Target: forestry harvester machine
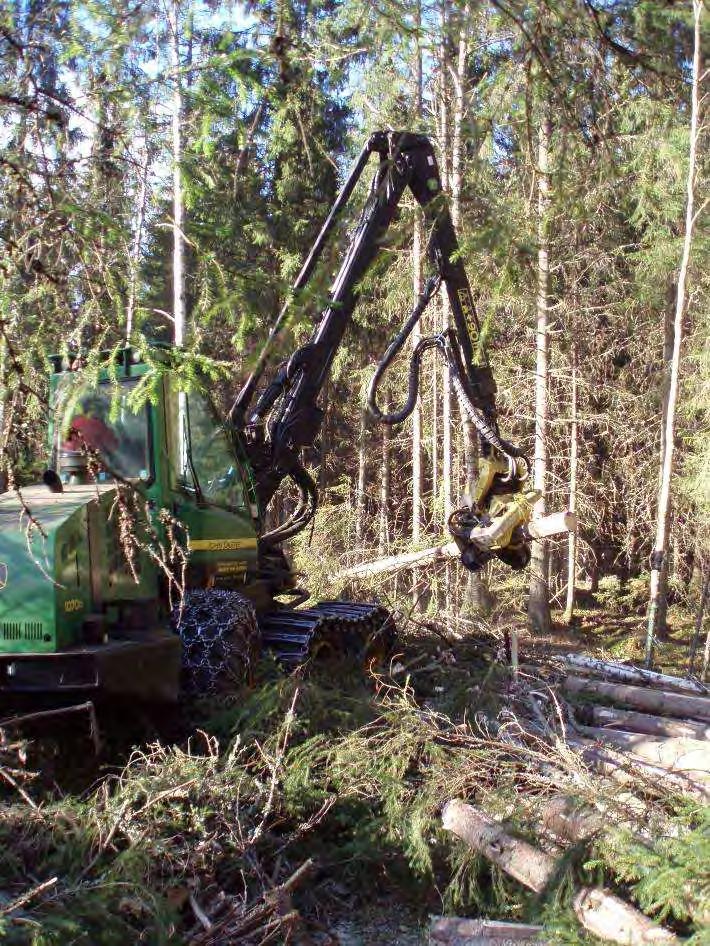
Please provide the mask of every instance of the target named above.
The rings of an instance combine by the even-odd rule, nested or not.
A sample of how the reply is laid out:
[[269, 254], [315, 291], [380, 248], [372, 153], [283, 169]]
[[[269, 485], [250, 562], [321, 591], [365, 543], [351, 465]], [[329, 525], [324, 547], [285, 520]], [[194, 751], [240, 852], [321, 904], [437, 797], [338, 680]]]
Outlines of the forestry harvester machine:
[[[120, 350], [93, 380], [67, 359], [54, 357], [51, 378], [50, 466], [41, 483], [0, 495], [0, 695], [23, 694], [68, 698], [106, 694], [151, 701], [177, 700], [181, 665], [193, 690], [207, 692], [265, 645], [286, 666], [295, 665], [321, 650], [354, 652], [372, 660], [387, 650], [394, 630], [387, 610], [375, 604], [328, 600], [307, 608], [280, 546], [308, 526], [318, 506], [317, 489], [303, 462], [303, 451], [313, 445], [324, 415], [318, 401], [356, 303], [358, 283], [374, 259], [407, 187], [424, 211], [431, 273], [410, 315], [380, 361], [368, 395], [369, 411], [383, 423], [398, 424], [411, 414], [417, 399], [420, 363], [425, 350], [436, 349], [447, 362], [463, 417], [475, 427], [480, 443], [480, 469], [474, 494], [448, 524], [464, 566], [475, 571], [494, 556], [516, 569], [529, 562], [529, 524], [536, 494], [525, 487], [530, 465], [520, 449], [500, 437], [496, 419], [495, 386], [489, 365], [479, 362], [479, 326], [430, 139], [409, 133], [379, 132], [369, 138], [331, 210], [292, 289], [296, 301], [311, 278], [334, 227], [371, 156], [378, 160], [367, 200], [350, 238], [327, 302], [308, 341], [281, 364], [274, 365], [277, 340], [289, 321], [285, 304], [250, 375], [227, 417], [220, 421], [207, 396], [194, 388], [183, 389], [168, 350], [142, 360], [133, 349]], [[407, 402], [397, 411], [384, 415], [376, 403], [377, 385], [443, 282], [452, 315], [452, 327], [418, 341], [412, 353]], [[266, 531], [265, 510], [285, 479], [294, 484], [301, 498], [292, 514]], [[146, 542], [130, 545], [131, 508], [142, 521]], [[160, 362], [148, 403], [135, 395]]]

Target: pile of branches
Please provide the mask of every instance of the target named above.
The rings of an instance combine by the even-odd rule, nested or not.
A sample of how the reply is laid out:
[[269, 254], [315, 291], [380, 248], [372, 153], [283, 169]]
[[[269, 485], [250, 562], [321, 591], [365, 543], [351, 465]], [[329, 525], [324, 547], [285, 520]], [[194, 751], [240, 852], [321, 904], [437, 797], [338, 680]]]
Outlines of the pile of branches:
[[284, 942], [316, 927], [314, 917], [328, 893], [328, 865], [339, 863], [338, 878], [366, 897], [375, 893], [384, 876], [404, 876], [429, 910], [444, 909], [519, 921], [541, 921], [564, 941], [576, 942], [576, 920], [605, 937], [604, 928], [590, 920], [611, 907], [644, 938], [668, 940], [700, 931], [710, 915], [710, 822], [701, 780], [639, 758], [626, 746], [605, 744], [590, 730], [589, 703], [566, 688], [570, 667], [551, 664], [510, 668], [501, 642], [468, 637], [451, 647], [444, 633], [405, 648], [386, 674], [364, 686], [361, 676], [345, 694], [346, 676], [285, 677], [241, 695], [225, 731], [239, 734], [219, 743], [203, 732], [182, 748], [157, 746], [135, 753], [120, 776], [106, 779], [88, 796], [36, 802], [31, 783], [5, 780], [7, 803], [0, 821], [0, 932], [10, 943], [29, 943], [39, 928], [47, 943], [75, 942], [117, 946], [133, 941], [160, 942], [176, 935], [191, 946]]
[[17, 801], [6, 802], [0, 824], [0, 935], [10, 943], [30, 943], [41, 930], [43, 943], [121, 944], [140, 941], [159, 942], [178, 933], [189, 946], [219, 946], [236, 941], [253, 946], [284, 940], [300, 924], [300, 915], [290, 899], [314, 866], [291, 854], [291, 841], [306, 835], [318, 822], [317, 816], [306, 823], [291, 822], [281, 808], [278, 789], [294, 713], [294, 703], [278, 725], [263, 741], [243, 744], [238, 737], [222, 752], [215, 738], [201, 732], [184, 748], [157, 745], [135, 752], [119, 777], [106, 779], [84, 799], [70, 797], [38, 803], [16, 778], [6, 785]]

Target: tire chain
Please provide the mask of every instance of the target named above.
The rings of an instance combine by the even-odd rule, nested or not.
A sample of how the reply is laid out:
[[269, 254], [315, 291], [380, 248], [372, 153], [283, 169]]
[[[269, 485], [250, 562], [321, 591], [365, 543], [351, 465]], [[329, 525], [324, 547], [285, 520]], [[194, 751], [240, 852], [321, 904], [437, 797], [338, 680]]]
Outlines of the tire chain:
[[210, 695], [244, 682], [249, 676], [260, 651], [260, 633], [253, 604], [238, 592], [221, 589], [193, 589], [185, 593], [181, 608], [176, 607], [171, 614], [172, 625], [183, 643], [182, 660], [184, 689], [191, 695]]

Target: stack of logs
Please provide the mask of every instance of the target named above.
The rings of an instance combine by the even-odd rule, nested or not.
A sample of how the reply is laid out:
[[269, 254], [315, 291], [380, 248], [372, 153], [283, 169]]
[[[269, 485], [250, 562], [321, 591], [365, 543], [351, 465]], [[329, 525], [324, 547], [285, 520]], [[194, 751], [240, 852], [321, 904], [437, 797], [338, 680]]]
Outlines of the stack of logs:
[[[639, 669], [614, 662], [606, 662], [582, 655], [567, 655], [563, 662], [566, 673], [562, 682], [564, 693], [574, 701], [575, 735], [568, 741], [582, 752], [583, 758], [593, 768], [619, 781], [624, 781], [624, 766], [619, 765], [619, 755], [633, 759], [636, 776], [662, 781], [668, 788], [707, 802], [710, 796], [710, 694], [707, 687], [697, 681]], [[601, 705], [600, 700], [614, 705]]]
[[[659, 787], [706, 801], [710, 796], [710, 693], [702, 683], [579, 655], [569, 655], [562, 659], [561, 691], [567, 696], [570, 715], [565, 739], [590, 768], [615, 781]], [[503, 825], [472, 805], [456, 798], [443, 806], [442, 826], [527, 888], [542, 894], [560, 869], [556, 856], [508, 832]], [[602, 887], [584, 887], [577, 892], [572, 905], [580, 925], [602, 939], [628, 946], [679, 943], [675, 933], [653, 922], [633, 906]], [[526, 925], [451, 918], [434, 918], [430, 931], [431, 946], [532, 946], [543, 942], [543, 928]], [[543, 830], [559, 844], [586, 840], [604, 828], [603, 810], [578, 807], [566, 796], [553, 796], [543, 806], [540, 818]]]

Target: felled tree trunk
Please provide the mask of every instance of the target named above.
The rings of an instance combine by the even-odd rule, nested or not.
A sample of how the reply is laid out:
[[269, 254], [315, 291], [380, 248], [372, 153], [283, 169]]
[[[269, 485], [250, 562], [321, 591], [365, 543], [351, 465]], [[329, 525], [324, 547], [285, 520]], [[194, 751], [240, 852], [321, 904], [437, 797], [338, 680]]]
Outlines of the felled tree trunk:
[[576, 671], [582, 672], [620, 682], [682, 692], [699, 695], [706, 695], [707, 689], [701, 683], [680, 677], [650, 671], [639, 668], [626, 666], [620, 663], [600, 660], [581, 654], [569, 654], [564, 657], [564, 663]]
[[[557, 869], [557, 862], [553, 857], [530, 844], [507, 833], [500, 824], [469, 804], [455, 798], [445, 805], [442, 814], [443, 826], [527, 887], [539, 893], [547, 886]], [[576, 913], [581, 924], [602, 938], [628, 946], [643, 946], [650, 943], [677, 944], [678, 940], [673, 933], [657, 926], [639, 911], [608, 892], [597, 888], [582, 888], [575, 901]], [[614, 917], [618, 918], [616, 927], [610, 920]]]
[[544, 942], [541, 938], [542, 926], [477, 919], [435, 917], [431, 920], [430, 933], [430, 946], [441, 944], [448, 946], [515, 946], [540, 946]]
[[600, 727], [606, 730], [620, 730], [664, 737], [688, 737], [694, 739], [710, 739], [710, 726], [688, 720], [673, 720], [634, 711], [601, 706], [579, 706], [577, 710], [577, 716], [584, 725]]
[[666, 944], [679, 942], [673, 933], [655, 924], [636, 909], [611, 893], [600, 889], [583, 888], [576, 896], [573, 905], [578, 921], [589, 931], [600, 938], [631, 946], [644, 946], [657, 943]]
[[652, 764], [612, 746], [603, 746], [588, 739], [579, 739], [573, 738], [568, 740], [569, 745], [577, 750], [583, 762], [595, 771], [622, 785], [630, 785], [652, 791], [659, 789], [707, 802], [710, 797], [710, 791], [706, 784], [702, 784], [686, 772], [675, 772]]
[[525, 841], [509, 835], [500, 824], [472, 806], [458, 800], [451, 800], [445, 806], [442, 813], [443, 828], [453, 833], [525, 886], [539, 893], [543, 891], [555, 872], [556, 863], [554, 858]]
[[571, 675], [564, 680], [564, 688], [568, 693], [594, 696], [607, 698], [617, 703], [624, 704], [652, 714], [705, 721], [710, 723], [710, 699], [701, 697], [677, 694], [635, 686], [610, 683], [603, 681], [582, 679]]
[[656, 766], [691, 775], [694, 779], [705, 780], [710, 772], [710, 744], [706, 741], [682, 737], [655, 739], [645, 734], [623, 732], [592, 727], [584, 727], [585, 734], [610, 743]]

